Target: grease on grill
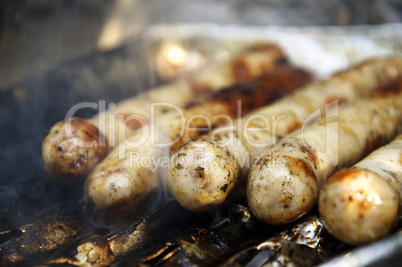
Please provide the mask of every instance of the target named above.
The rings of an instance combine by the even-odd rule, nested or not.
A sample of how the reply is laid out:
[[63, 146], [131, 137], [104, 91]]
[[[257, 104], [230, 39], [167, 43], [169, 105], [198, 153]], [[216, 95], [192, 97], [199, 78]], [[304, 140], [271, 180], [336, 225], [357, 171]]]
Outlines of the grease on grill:
[[186, 230], [175, 238], [167, 243], [158, 251], [142, 259], [138, 266], [191, 266], [195, 265], [210, 266], [215, 266], [223, 261], [234, 252], [248, 245], [251, 240], [255, 240], [260, 235], [264, 236], [273, 234], [275, 228], [270, 229], [258, 221], [251, 213], [248, 207], [241, 204], [233, 204], [228, 207], [218, 212], [212, 217], [192, 225]]
[[341, 243], [330, 236], [323, 228], [323, 224], [317, 217], [313, 215], [293, 225], [274, 236], [262, 242], [248, 247], [239, 251], [223, 263], [221, 266], [310, 266], [322, 263], [334, 256], [351, 248], [346, 245]]
[[80, 211], [77, 204], [72, 207], [64, 208], [58, 208], [54, 211], [48, 213], [32, 222], [10, 230], [1, 232], [0, 237], [2, 243], [0, 246], [0, 263], [7, 265], [26, 262], [32, 263], [33, 259], [48, 257], [51, 253], [60, 248], [64, 245], [73, 242], [85, 228], [88, 224]]
[[314, 214], [290, 226], [283, 227], [269, 227], [259, 222], [244, 204], [233, 204], [217, 213], [211, 218], [197, 223], [191, 226], [185, 231], [172, 240], [168, 242], [159, 250], [141, 260], [136, 266], [218, 266], [289, 266], [309, 266], [321, 263], [338, 254], [351, 248], [336, 240], [326, 232], [321, 221]]
[[[64, 265], [75, 266], [107, 266], [112, 263], [119, 263], [125, 259], [132, 261], [137, 261], [141, 258], [160, 248], [166, 240], [182, 231], [192, 223], [198, 216], [187, 211], [174, 201], [164, 205], [159, 209], [139, 219], [131, 225], [120, 230], [108, 231], [105, 233], [101, 231], [97, 233], [81, 239], [80, 242], [76, 243], [69, 247], [56, 257], [47, 261], [48, 266]], [[122, 263], [123, 267], [126, 264]]]

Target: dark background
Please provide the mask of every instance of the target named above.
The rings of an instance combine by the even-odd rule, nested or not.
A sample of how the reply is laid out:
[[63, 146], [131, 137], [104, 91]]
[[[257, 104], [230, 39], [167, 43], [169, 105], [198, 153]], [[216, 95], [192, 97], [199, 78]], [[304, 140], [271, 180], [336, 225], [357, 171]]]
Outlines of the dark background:
[[113, 1], [103, 0], [0, 0], [0, 88], [9, 86], [28, 76], [33, 76], [96, 50], [105, 50], [118, 46], [125, 41], [133, 38], [151, 26], [160, 23], [186, 23], [209, 22], [227, 24], [314, 26], [372, 24], [398, 22], [402, 21], [402, 0], [357, 0], [353, 1], [341, 0], [193, 0], [120, 0]]

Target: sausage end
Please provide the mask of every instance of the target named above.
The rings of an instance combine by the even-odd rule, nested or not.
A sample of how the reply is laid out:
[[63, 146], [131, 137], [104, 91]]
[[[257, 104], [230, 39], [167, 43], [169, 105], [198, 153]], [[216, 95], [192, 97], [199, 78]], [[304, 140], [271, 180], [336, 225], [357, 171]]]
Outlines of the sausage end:
[[49, 133], [44, 139], [42, 143], [42, 158], [45, 171], [54, 179], [64, 184], [73, 184], [82, 180], [88, 173], [101, 159], [105, 157], [108, 152], [108, 142], [105, 136], [99, 131], [97, 127], [85, 120], [80, 118], [72, 118], [69, 120], [62, 121], [56, 124], [51, 128]]
[[220, 146], [218, 142], [201, 139], [190, 142], [180, 148], [172, 157], [168, 172], [168, 185], [172, 194], [181, 205], [187, 209], [194, 212], [203, 212], [217, 209], [226, 204], [233, 194], [238, 183], [237, 174], [237, 164], [235, 158], [227, 148]]
[[315, 204], [318, 197], [318, 187], [311, 169], [302, 159], [283, 156], [277, 156], [266, 154], [259, 160], [258, 164], [253, 166], [250, 170], [247, 187], [247, 197], [249, 205], [251, 209], [258, 219], [265, 223], [273, 225], [281, 225], [291, 223], [311, 210]]
[[399, 204], [399, 197], [397, 194], [386, 181], [375, 174], [366, 170], [349, 168], [342, 170], [333, 175], [330, 179], [324, 186], [319, 199], [319, 211], [326, 227], [331, 234], [336, 238], [344, 242], [355, 246], [369, 243], [389, 233], [395, 226], [397, 221]]

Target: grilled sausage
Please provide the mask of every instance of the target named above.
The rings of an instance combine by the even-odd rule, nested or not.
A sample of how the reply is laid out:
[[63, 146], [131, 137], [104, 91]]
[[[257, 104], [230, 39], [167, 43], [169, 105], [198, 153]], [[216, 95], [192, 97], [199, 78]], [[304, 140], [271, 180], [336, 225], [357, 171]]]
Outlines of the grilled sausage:
[[[208, 92], [215, 91], [239, 81], [244, 80], [250, 77], [255, 77], [280, 65], [286, 64], [287, 60], [280, 48], [274, 45], [262, 45], [249, 48], [229, 61], [212, 67], [186, 80], [182, 80], [150, 90], [140, 95], [121, 102], [114, 109], [103, 112], [87, 120], [76, 118], [67, 118], [52, 127], [42, 143], [42, 157], [45, 171], [53, 178], [63, 183], [70, 184], [81, 180], [100, 160], [106, 156], [110, 149], [135, 132], [140, 127], [148, 122], [151, 110], [151, 103], [166, 102], [181, 107], [187, 104], [196, 96], [204, 95]], [[153, 111], [155, 117], [170, 110], [166, 105]]]
[[319, 198], [319, 210], [326, 227], [333, 236], [342, 241], [352, 245], [360, 245], [374, 241], [390, 233], [395, 227], [402, 208], [401, 198], [402, 194], [402, 134], [389, 144], [375, 151], [351, 168], [341, 170], [333, 175], [325, 184]]
[[212, 127], [225, 122], [229, 119], [240, 116], [239, 109], [244, 113], [271, 102], [305, 84], [311, 80], [311, 74], [301, 69], [289, 67], [283, 67], [273, 71], [259, 78], [234, 86], [213, 94], [211, 98], [201, 103], [190, 105], [182, 111], [182, 115], [175, 111], [164, 114], [155, 120], [156, 127], [143, 126], [131, 140], [149, 139], [138, 145], [124, 142], [117, 147], [102, 161], [95, 167], [88, 177], [85, 184], [85, 199], [88, 209], [93, 214], [101, 214], [106, 213], [114, 220], [123, 215], [129, 217], [138, 212], [139, 207], [144, 209], [146, 201], [153, 192], [160, 193], [161, 186], [164, 182], [162, 175], [169, 163], [169, 151], [175, 151], [184, 143], [199, 136], [206, 131], [210, 131]]
[[353, 103], [346, 103], [338, 108], [339, 114], [334, 117], [328, 117], [315, 122], [284, 137], [281, 141], [261, 155], [259, 160], [250, 170], [247, 186], [247, 195], [249, 206], [258, 219], [268, 224], [279, 225], [292, 222], [310, 211], [317, 202], [318, 198], [318, 193], [329, 176], [339, 169], [353, 165], [365, 155], [381, 145], [390, 141], [397, 133], [398, 125], [402, 120], [402, 94], [396, 96], [384, 97], [374, 97], [360, 100]]
[[310, 84], [291, 95], [284, 98], [271, 105], [256, 111], [231, 124], [216, 129], [206, 136], [186, 144], [176, 152], [172, 156], [168, 171], [168, 185], [173, 196], [186, 208], [192, 211], [201, 212], [219, 208], [228, 203], [232, 197], [238, 195], [237, 189], [241, 189], [253, 159], [283, 136], [300, 127], [307, 116], [322, 106], [335, 100], [339, 102], [352, 100], [372, 93], [375, 89], [388, 83], [402, 73], [402, 58], [394, 57], [393, 58], [369, 60], [355, 67], [335, 75], [327, 80]]

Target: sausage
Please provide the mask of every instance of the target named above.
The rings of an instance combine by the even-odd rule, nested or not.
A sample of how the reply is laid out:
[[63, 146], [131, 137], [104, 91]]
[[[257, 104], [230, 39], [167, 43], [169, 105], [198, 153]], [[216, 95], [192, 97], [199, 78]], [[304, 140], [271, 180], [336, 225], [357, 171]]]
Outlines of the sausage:
[[383, 97], [375, 97], [359, 100], [353, 103], [346, 103], [338, 108], [339, 114], [332, 117], [326, 117], [288, 135], [270, 149], [261, 154], [260, 158], [250, 170], [247, 185], [247, 197], [249, 205], [254, 214], [264, 223], [278, 225], [290, 223], [309, 212], [317, 204], [319, 191], [325, 182], [335, 171], [352, 165], [376, 148], [388, 142], [394, 138], [398, 130], [398, 126], [402, 121], [402, 93], [393, 96]]
[[[360, 97], [369, 95], [379, 87], [389, 83], [402, 73], [402, 57], [391, 57], [390, 58], [369, 60], [349, 69], [336, 74], [329, 79], [309, 84], [296, 92], [266, 107], [260, 109], [230, 124], [216, 129], [207, 135], [186, 144], [173, 154], [169, 165], [167, 181], [172, 195], [186, 208], [195, 212], [203, 212], [220, 208], [228, 203], [232, 198], [244, 193], [237, 190], [244, 190], [243, 186], [246, 180], [246, 175], [255, 158], [267, 148], [276, 143], [278, 139], [300, 127], [309, 115], [321, 107], [334, 101], [340, 102], [353, 100]], [[204, 174], [200, 180], [200, 171]]]
[[[65, 184], [73, 184], [83, 179], [88, 173], [100, 160], [106, 156], [110, 149], [135, 132], [140, 127], [149, 121], [152, 103], [166, 102], [181, 107], [187, 104], [195, 97], [199, 97], [228, 86], [238, 81], [245, 80], [250, 77], [255, 77], [278, 66], [287, 64], [287, 60], [281, 49], [274, 45], [262, 45], [250, 47], [227, 62], [215, 65], [190, 78], [181, 80], [149, 90], [140, 95], [118, 103], [114, 109], [105, 111], [87, 120], [79, 118], [68, 118], [54, 125], [42, 142], [42, 157], [45, 171], [54, 179]], [[155, 109], [153, 115], [157, 116], [168, 111], [170, 107], [164, 106]]]
[[389, 144], [375, 151], [352, 167], [338, 171], [324, 185], [319, 198], [319, 211], [325, 226], [332, 235], [338, 239], [351, 245], [360, 245], [372, 242], [388, 234], [395, 228], [398, 218], [402, 210], [402, 160], [402, 135], [399, 135], [396, 139]]
[[142, 209], [153, 209], [144, 203], [151, 203], [150, 199], [154, 198], [154, 203], [161, 203], [156, 196], [164, 190], [164, 182], [163, 175], [169, 162], [170, 153], [178, 149], [181, 145], [226, 121], [241, 115], [239, 108], [243, 112], [248, 112], [293, 91], [311, 80], [311, 74], [301, 69], [290, 67], [283, 67], [275, 70], [259, 78], [236, 85], [214, 94], [206, 101], [190, 105], [180, 113], [176, 111], [168, 112], [154, 120], [155, 127], [151, 124], [143, 127], [133, 136], [131, 140], [140, 140], [145, 137], [146, 141], [137, 144], [124, 142], [111, 151], [109, 155], [96, 166], [87, 178], [84, 189], [85, 202], [89, 213], [95, 215], [106, 214], [105, 218], [100, 218], [103, 223], [110, 217], [116, 223], [119, 217], [125, 220], [124, 216], [130, 217], [141, 212]]
[[[108, 140], [100, 130], [93, 124], [86, 120], [81, 118], [74, 117], [67, 120], [59, 122], [52, 127], [42, 143], [42, 159], [45, 171], [53, 178], [65, 184], [71, 184], [78, 181], [87, 171], [91, 169], [107, 154], [109, 149]], [[78, 145], [77, 142], [81, 142], [88, 145]]]

